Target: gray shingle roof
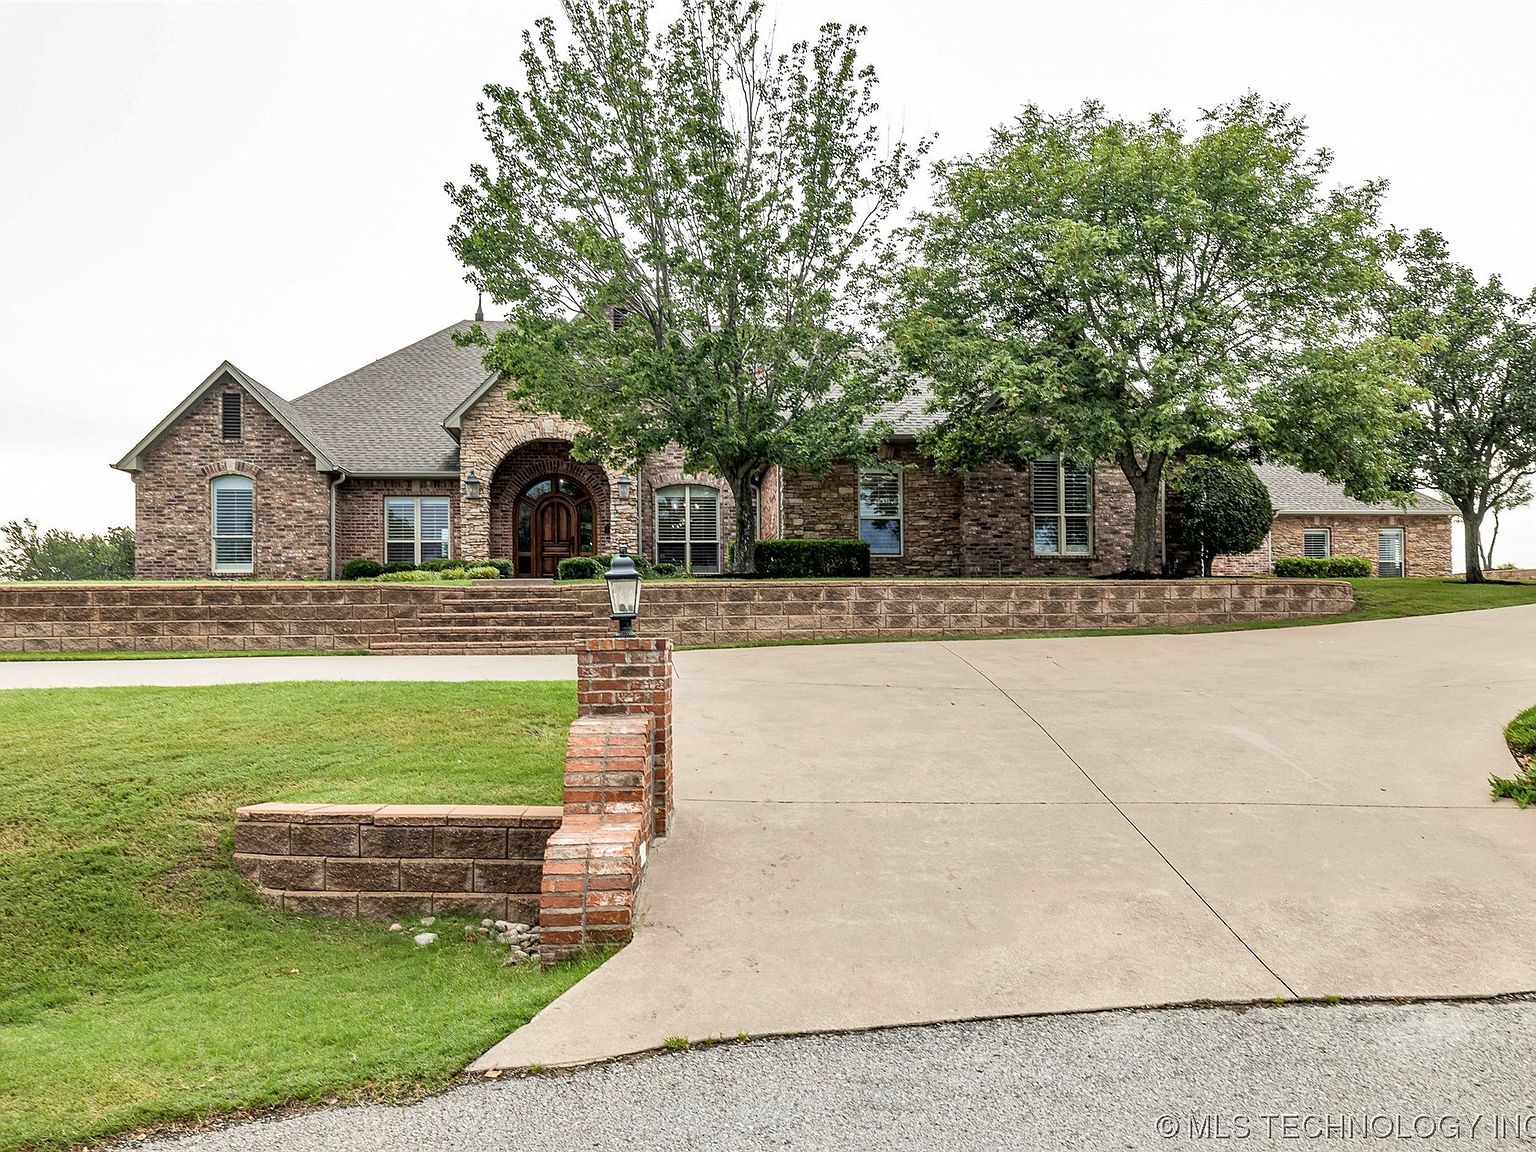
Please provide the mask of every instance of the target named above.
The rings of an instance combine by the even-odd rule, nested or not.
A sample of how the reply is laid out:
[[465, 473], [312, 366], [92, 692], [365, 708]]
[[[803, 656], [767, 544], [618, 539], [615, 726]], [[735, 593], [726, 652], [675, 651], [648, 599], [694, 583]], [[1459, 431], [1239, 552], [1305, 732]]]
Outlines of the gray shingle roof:
[[1256, 470], [1268, 489], [1275, 509], [1278, 513], [1394, 514], [1453, 515], [1457, 512], [1451, 505], [1422, 494], [1417, 494], [1414, 503], [1406, 508], [1390, 503], [1365, 503], [1347, 495], [1341, 486], [1315, 474], [1305, 473], [1284, 464], [1259, 464]]
[[937, 425], [943, 417], [941, 413], [927, 411], [932, 398], [930, 391], [920, 384], [915, 390], [902, 399], [883, 407], [866, 423], [866, 427], [878, 421], [886, 422], [891, 428], [893, 436], [902, 438], [913, 437]]
[[[341, 468], [350, 473], [412, 473], [457, 472], [458, 444], [442, 425], [444, 420], [487, 376], [480, 349], [459, 347], [452, 334], [470, 329], [471, 321], [460, 321], [291, 401], [305, 426]], [[492, 336], [505, 325], [487, 320], [481, 326]]]

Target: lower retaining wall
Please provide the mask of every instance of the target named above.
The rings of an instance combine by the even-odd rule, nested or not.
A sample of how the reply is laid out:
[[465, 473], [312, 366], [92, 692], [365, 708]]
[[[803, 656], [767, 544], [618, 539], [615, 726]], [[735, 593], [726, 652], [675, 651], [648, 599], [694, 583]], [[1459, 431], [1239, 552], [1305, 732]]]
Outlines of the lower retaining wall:
[[0, 584], [0, 652], [181, 651], [260, 651], [318, 649], [367, 649], [396, 637], [401, 627], [413, 625], [422, 611], [437, 607], [443, 588], [433, 586], [294, 583], [280, 583], [174, 584], [139, 583], [67, 585], [47, 584]]
[[668, 636], [678, 645], [746, 643], [795, 639], [936, 637], [1159, 626], [1211, 625], [1324, 617], [1348, 612], [1353, 606], [1353, 588], [1345, 581], [1277, 579], [1210, 579], [1174, 581], [966, 580], [866, 580], [838, 581], [741, 581], [653, 582], [644, 588], [638, 629], [643, 633]]
[[[0, 652], [165, 651], [360, 649], [383, 652], [471, 652], [572, 651], [577, 640], [612, 634], [601, 584], [541, 585], [517, 581], [491, 581], [465, 587], [307, 583], [0, 585]], [[638, 631], [682, 644], [730, 644], [802, 639], [927, 637], [1150, 626], [1210, 625], [1323, 617], [1347, 612], [1353, 605], [1352, 588], [1343, 581], [1221, 578], [1185, 581], [885, 579], [857, 580], [739, 580], [650, 581], [644, 589]]]
[[237, 809], [234, 859], [237, 870], [255, 885], [263, 896], [289, 910], [376, 919], [443, 914], [493, 918], [531, 924], [538, 921], [546, 844], [563, 819], [561, 807], [376, 805], [267, 803]]

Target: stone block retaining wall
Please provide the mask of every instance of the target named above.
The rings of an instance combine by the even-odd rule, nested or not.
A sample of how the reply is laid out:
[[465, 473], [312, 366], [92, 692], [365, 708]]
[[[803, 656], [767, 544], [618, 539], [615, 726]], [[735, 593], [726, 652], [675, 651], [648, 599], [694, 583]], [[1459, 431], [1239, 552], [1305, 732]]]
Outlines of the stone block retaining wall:
[[[610, 637], [583, 642], [578, 649], [578, 718], [570, 728], [564, 775], [564, 807], [267, 803], [237, 809], [234, 866], [268, 899], [292, 911], [376, 919], [443, 914], [491, 918], [541, 926], [540, 961], [547, 967], [594, 947], [623, 945], [632, 936], [635, 903], [652, 839], [670, 823], [671, 643], [664, 639]], [[663, 763], [667, 769], [665, 784], [656, 775]]]
[[[572, 652], [580, 642], [612, 635], [605, 589], [599, 584], [549, 585], [520, 581], [488, 581], [466, 586], [322, 583], [0, 585], [0, 651], [175, 651], [358, 648], [381, 653]], [[644, 586], [638, 631], [682, 644], [732, 644], [802, 639], [923, 637], [1294, 619], [1343, 614], [1354, 604], [1350, 585], [1340, 581], [1223, 578], [1180, 581], [872, 579], [840, 581], [653, 581]], [[658, 786], [670, 780], [662, 747]], [[658, 716], [658, 738], [666, 744], [667, 721]]]
[[292, 911], [379, 919], [442, 914], [494, 918], [529, 923], [538, 919], [545, 846], [563, 819], [560, 807], [433, 805], [362, 805], [267, 803], [237, 809], [234, 865], [268, 899]]

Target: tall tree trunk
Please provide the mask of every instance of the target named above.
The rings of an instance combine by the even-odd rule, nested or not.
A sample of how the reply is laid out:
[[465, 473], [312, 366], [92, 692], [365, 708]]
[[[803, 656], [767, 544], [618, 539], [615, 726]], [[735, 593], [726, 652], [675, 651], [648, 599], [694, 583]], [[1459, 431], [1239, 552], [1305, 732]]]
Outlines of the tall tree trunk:
[[1480, 583], [1487, 582], [1482, 565], [1480, 524], [1481, 516], [1470, 511], [1472, 505], [1457, 503], [1458, 510], [1462, 513], [1464, 533], [1464, 544], [1466, 573], [1465, 578], [1467, 583]]
[[1134, 450], [1128, 449], [1117, 460], [1133, 491], [1134, 501], [1133, 540], [1127, 568], [1131, 573], [1150, 576], [1161, 572], [1158, 544], [1160, 489], [1165, 457], [1157, 453], [1150, 455], [1144, 465], [1137, 459]]
[[735, 519], [736, 525], [735, 544], [729, 569], [731, 573], [741, 575], [752, 574], [755, 570], [755, 546], [759, 530], [759, 513], [754, 496], [754, 474], [750, 471], [737, 471], [732, 473], [728, 479], [734, 499], [736, 511]]

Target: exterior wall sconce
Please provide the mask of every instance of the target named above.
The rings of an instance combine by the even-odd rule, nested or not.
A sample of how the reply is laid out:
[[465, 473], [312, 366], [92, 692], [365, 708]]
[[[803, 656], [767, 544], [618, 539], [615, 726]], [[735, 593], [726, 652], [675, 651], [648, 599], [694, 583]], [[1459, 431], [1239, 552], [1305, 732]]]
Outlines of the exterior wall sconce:
[[620, 501], [627, 501], [630, 495], [632, 483], [631, 478], [627, 475], [620, 475], [616, 481], [618, 493], [618, 497]]
[[464, 482], [466, 499], [477, 502], [481, 497], [482, 482], [472, 469], [465, 477]]
[[635, 636], [632, 625], [638, 614], [641, 586], [641, 576], [629, 554], [627, 547], [621, 547], [613, 559], [610, 568], [605, 574], [611, 610], [611, 619], [618, 621], [618, 636]]

